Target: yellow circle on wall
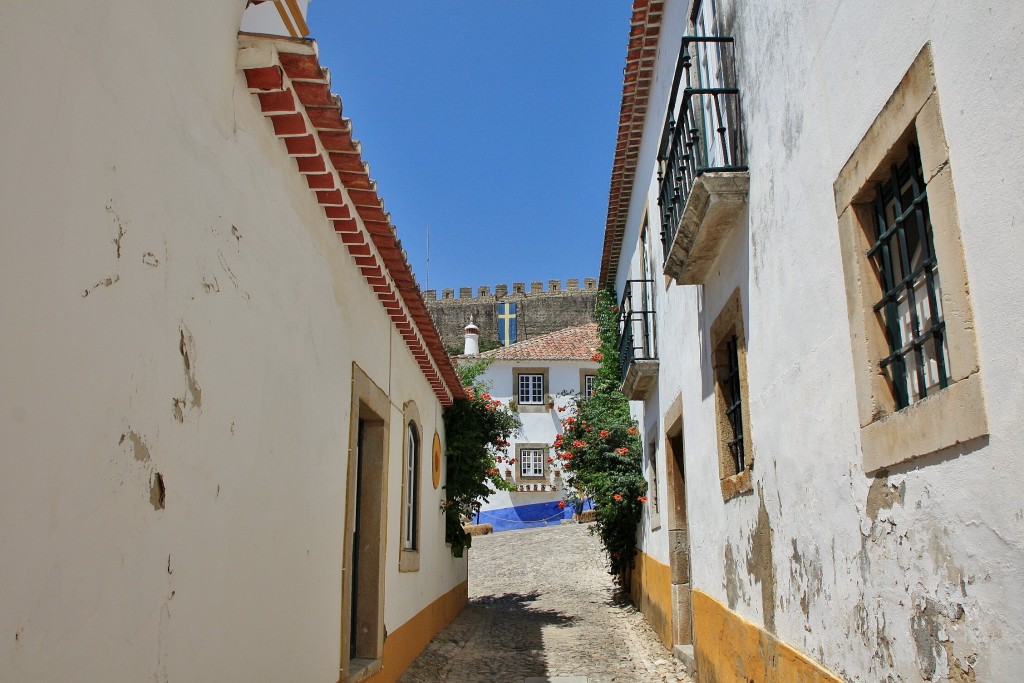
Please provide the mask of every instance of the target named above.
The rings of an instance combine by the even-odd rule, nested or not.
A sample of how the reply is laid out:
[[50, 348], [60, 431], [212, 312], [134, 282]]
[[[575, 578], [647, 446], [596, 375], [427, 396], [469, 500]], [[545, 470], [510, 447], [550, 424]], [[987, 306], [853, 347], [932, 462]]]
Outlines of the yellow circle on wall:
[[439, 436], [435, 431], [432, 448], [432, 480], [434, 489], [438, 488], [440, 480], [441, 468], [441, 445]]

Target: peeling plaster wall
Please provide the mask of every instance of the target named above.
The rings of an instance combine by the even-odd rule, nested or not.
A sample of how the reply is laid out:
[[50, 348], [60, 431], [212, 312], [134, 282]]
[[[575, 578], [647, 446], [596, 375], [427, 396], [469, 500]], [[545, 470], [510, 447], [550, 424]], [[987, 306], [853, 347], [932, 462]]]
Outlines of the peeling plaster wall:
[[[343, 529], [353, 360], [393, 401], [389, 496], [398, 501], [401, 476], [401, 405], [415, 399], [429, 438], [441, 423], [437, 401], [382, 309], [342, 248], [234, 65], [243, 3], [141, 3], [107, 0], [94, 3], [21, 3], [0, 7], [0, 82], [18, 101], [0, 110], [0, 309], [5, 313], [0, 338], [0, 439], [4, 472], [0, 484], [0, 678], [7, 680], [183, 681], [262, 680], [337, 681], [340, 655]], [[398, 516], [388, 519], [385, 625], [390, 632], [467, 578], [465, 561], [454, 561], [443, 544], [440, 492], [431, 488], [427, 450], [421, 534], [425, 545], [419, 573], [398, 575]]]
[[[749, 208], [703, 288], [658, 284], [656, 302], [661, 362], [657, 394], [644, 404], [647, 429], [665, 431], [658, 412], [682, 393], [693, 585], [850, 681], [1016, 680], [1024, 666], [1024, 605], [1018, 590], [1024, 566], [1024, 505], [1021, 501], [1024, 379], [1018, 341], [1024, 333], [1018, 306], [1024, 275], [1018, 263], [1024, 240], [1016, 222], [1024, 213], [1024, 183], [1017, 167], [1022, 151], [1020, 112], [1024, 109], [1024, 62], [1009, 46], [1021, 44], [1024, 8], [1006, 0], [967, 7], [949, 0], [892, 3], [827, 0], [819, 2], [746, 3], [719, 0], [724, 33], [735, 37], [750, 174]], [[926, 41], [931, 41], [974, 311], [990, 436], [871, 476], [863, 473], [850, 341], [832, 182]], [[740, 287], [748, 355], [754, 491], [723, 503], [719, 482], [712, 378], [708, 369], [709, 326], [736, 287]], [[674, 62], [688, 12], [687, 2], [669, 0], [617, 284], [637, 275], [639, 228], [645, 203], [651, 207], [651, 228], [659, 232], [655, 160]], [[641, 545], [656, 557], [666, 539], [644, 527]], [[656, 247], [655, 271], [661, 273], [661, 250]]]

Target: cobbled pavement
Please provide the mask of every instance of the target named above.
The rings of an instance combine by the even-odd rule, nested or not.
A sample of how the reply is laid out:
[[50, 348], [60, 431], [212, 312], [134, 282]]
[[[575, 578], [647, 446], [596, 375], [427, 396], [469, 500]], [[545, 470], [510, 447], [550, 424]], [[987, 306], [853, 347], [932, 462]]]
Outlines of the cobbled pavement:
[[555, 527], [504, 532], [474, 538], [469, 562], [469, 604], [453, 623], [438, 634], [399, 680], [404, 683], [537, 683], [541, 681], [583, 683], [650, 681], [692, 683], [681, 664], [674, 659], [632, 603], [614, 588], [598, 537], [588, 533], [592, 525], [567, 524]]

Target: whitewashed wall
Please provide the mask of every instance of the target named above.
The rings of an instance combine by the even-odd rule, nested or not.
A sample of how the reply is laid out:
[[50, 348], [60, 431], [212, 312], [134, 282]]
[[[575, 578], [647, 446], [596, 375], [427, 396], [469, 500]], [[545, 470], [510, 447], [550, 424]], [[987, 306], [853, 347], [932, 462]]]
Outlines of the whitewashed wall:
[[[0, 83], [10, 96], [0, 111], [0, 308], [0, 459], [0, 679], [13, 681], [244, 680], [337, 681], [340, 646], [341, 565], [352, 362], [356, 361], [393, 400], [392, 481], [401, 481], [401, 404], [414, 398], [427, 425], [441, 425], [434, 396], [270, 129], [234, 64], [242, 3], [147, 3], [109, 0], [92, 3], [9, 3], [0, 9]], [[386, 627], [390, 631], [466, 577], [465, 562], [453, 562], [440, 540], [439, 493], [424, 489], [423, 535], [427, 543], [419, 574], [397, 576], [397, 516], [389, 520]], [[166, 484], [165, 509], [150, 504], [151, 482], [158, 471]], [[186, 338], [188, 368], [180, 348]]]
[[[661, 358], [659, 396], [647, 404], [665, 409], [678, 391], [682, 393], [694, 586], [760, 624], [773, 621], [777, 635], [851, 681], [940, 679], [948, 674], [954, 658], [973, 667], [978, 681], [1016, 680], [1024, 665], [1024, 604], [1018, 589], [1024, 566], [1024, 506], [1021, 502], [1024, 376], [1018, 342], [1024, 334], [1018, 303], [1024, 284], [1019, 258], [1024, 240], [1016, 222], [1024, 213], [1024, 183], [1017, 168], [1024, 146], [1020, 132], [1024, 98], [1024, 58], [1008, 47], [1020, 44], [1024, 30], [1024, 7], [1004, 0], [968, 7], [946, 0], [897, 3], [844, 1], [753, 3], [720, 1], [726, 34], [735, 35], [750, 172], [749, 229], [741, 228], [726, 247], [707, 288], [669, 286], [657, 297]], [[925, 42], [931, 40], [973, 303], [990, 432], [988, 443], [964, 453], [944, 452], [897, 468], [867, 504], [873, 479], [863, 475], [845, 296], [831, 183]], [[723, 504], [719, 486], [711, 383], [701, 364], [711, 322], [735, 287], [741, 287], [748, 349], [755, 492]], [[652, 227], [658, 225], [654, 168], [657, 142], [687, 8], [683, 1], [668, 0], [655, 81], [618, 277], [620, 291], [635, 253], [643, 205], [650, 202]], [[772, 570], [755, 578], [748, 569], [754, 543], [768, 535]], [[648, 532], [642, 543], [657, 550], [663, 541]]]
[[615, 285], [621, 296], [627, 280], [644, 278], [641, 263], [641, 227], [646, 209], [649, 216], [651, 271], [654, 275], [653, 299], [659, 360], [658, 385], [643, 401], [630, 401], [631, 412], [639, 424], [647, 458], [651, 440], [656, 440], [660, 450], [656, 456], [658, 495], [661, 505], [660, 523], [652, 513], [650, 497], [638, 533], [638, 547], [647, 555], [664, 564], [669, 565], [667, 508], [670, 504], [665, 464], [665, 427], [661, 418], [679, 392], [687, 375], [684, 371], [685, 364], [692, 362], [700, 371], [699, 347], [685, 335], [687, 325], [693, 326], [692, 310], [693, 288], [666, 286], [663, 274], [663, 255], [657, 206], [657, 164], [658, 146], [673, 78], [674, 61], [680, 39], [686, 32], [687, 7], [681, 2], [666, 2], [664, 9], [657, 65], [651, 87], [649, 113], [646, 119]]

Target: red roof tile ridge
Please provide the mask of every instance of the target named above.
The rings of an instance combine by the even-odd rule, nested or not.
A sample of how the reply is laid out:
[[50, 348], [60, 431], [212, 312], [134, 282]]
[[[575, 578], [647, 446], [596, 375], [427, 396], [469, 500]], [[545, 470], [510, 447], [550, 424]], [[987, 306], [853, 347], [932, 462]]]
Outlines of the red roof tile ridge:
[[[239, 37], [240, 49], [273, 47], [273, 56], [261, 55], [264, 61], [257, 66], [239, 60], [239, 66], [245, 73], [248, 87], [259, 96], [262, 112], [273, 121], [276, 134], [283, 139], [290, 155], [296, 158], [298, 169], [304, 176], [366, 280], [377, 295], [444, 406], [464, 394], [456, 372], [429, 315], [395, 228], [377, 192], [376, 184], [369, 176], [369, 167], [363, 159], [361, 144], [352, 138], [352, 122], [341, 114], [341, 98], [330, 92], [330, 72], [319, 64], [315, 40], [242, 33]], [[351, 214], [350, 205], [357, 212], [374, 251]], [[399, 293], [396, 297], [385, 273], [389, 276]]]
[[597, 329], [597, 323], [588, 323], [582, 325], [572, 326], [544, 334], [500, 348], [491, 350], [480, 354], [482, 358], [511, 360], [518, 359], [547, 360], [589, 360], [596, 351], [599, 344]]
[[618, 251], [621, 246], [635, 175], [640, 140], [643, 130], [655, 60], [650, 52], [656, 49], [660, 33], [663, 5], [663, 0], [634, 0], [625, 67], [618, 131], [610, 184], [608, 208], [599, 280], [603, 286], [614, 279], [618, 265]]

